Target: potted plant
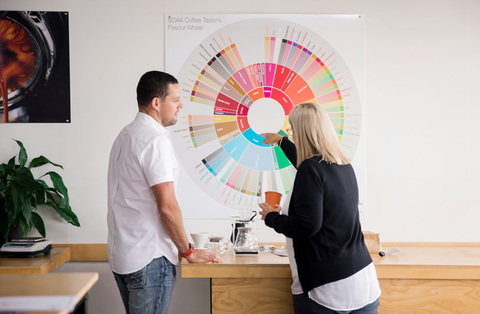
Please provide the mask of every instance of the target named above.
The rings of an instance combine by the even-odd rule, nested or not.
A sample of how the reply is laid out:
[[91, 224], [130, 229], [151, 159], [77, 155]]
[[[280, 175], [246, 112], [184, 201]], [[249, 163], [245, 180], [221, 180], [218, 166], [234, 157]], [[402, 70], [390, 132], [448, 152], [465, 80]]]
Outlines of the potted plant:
[[[0, 240], [8, 241], [11, 230], [17, 229], [21, 229], [23, 236], [27, 236], [28, 232], [35, 228], [42, 236], [46, 236], [45, 225], [42, 218], [37, 212], [38, 206], [45, 206], [55, 210], [64, 220], [73, 225], [79, 227], [80, 225], [78, 218], [71, 209], [69, 202], [68, 190], [64, 184], [62, 177], [57, 173], [53, 171], [49, 171], [37, 179], [35, 179], [30, 169], [49, 164], [63, 169], [63, 167], [50, 161], [43, 156], [35, 158], [26, 166], [28, 158], [26, 150], [22, 142], [15, 140], [20, 148], [18, 156], [18, 164], [16, 162], [17, 156], [13, 156], [8, 162], [0, 164]], [[50, 177], [53, 187], [49, 186], [42, 178], [47, 176]]]

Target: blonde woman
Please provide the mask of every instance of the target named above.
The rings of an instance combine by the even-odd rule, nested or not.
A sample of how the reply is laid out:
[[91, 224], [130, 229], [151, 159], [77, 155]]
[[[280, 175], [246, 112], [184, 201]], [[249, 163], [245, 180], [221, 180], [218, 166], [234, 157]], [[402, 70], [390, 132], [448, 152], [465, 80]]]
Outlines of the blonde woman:
[[284, 210], [279, 205], [276, 209], [265, 203], [260, 204], [262, 218], [267, 226], [286, 236], [287, 247], [293, 280], [292, 289], [294, 309], [296, 314], [313, 313], [377, 313], [379, 302], [380, 290], [373, 262], [365, 245], [360, 223], [358, 209], [358, 189], [355, 174], [348, 158], [341, 149], [336, 132], [325, 110], [315, 103], [303, 103], [293, 108], [289, 116], [290, 130], [294, 144], [288, 138], [274, 133], [265, 133], [263, 143], [273, 145], [278, 144], [291, 162], [298, 170], [292, 187], [283, 204]]

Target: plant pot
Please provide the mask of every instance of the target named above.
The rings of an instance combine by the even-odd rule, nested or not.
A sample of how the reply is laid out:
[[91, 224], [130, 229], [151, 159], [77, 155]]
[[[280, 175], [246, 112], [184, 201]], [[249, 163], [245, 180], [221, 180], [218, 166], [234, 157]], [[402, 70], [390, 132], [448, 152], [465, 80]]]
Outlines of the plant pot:
[[10, 228], [8, 236], [8, 242], [12, 241], [12, 239], [21, 239], [25, 236], [23, 236], [23, 231], [21, 227], [19, 226], [15, 227]]
[[[8, 235], [8, 242], [9, 242], [13, 239], [20, 239], [24, 237], [22, 228], [19, 225], [18, 227], [10, 228]], [[6, 242], [3, 236], [0, 236], [0, 247], [4, 245]]]

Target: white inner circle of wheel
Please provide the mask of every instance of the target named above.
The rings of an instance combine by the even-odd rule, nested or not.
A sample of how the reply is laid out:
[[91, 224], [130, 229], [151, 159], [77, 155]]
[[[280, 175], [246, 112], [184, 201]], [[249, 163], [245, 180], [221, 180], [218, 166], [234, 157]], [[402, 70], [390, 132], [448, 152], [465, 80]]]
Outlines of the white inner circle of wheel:
[[261, 98], [253, 103], [250, 107], [247, 116], [249, 125], [254, 132], [258, 134], [267, 133], [277, 133], [283, 126], [285, 122], [285, 113], [280, 103], [273, 99], [269, 98]]

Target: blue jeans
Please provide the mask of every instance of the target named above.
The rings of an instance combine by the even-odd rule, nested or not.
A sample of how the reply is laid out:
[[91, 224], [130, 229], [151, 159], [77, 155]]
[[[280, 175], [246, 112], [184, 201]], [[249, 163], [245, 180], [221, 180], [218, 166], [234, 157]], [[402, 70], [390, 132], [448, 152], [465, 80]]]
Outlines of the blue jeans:
[[293, 300], [294, 310], [295, 314], [351, 314], [378, 314], [377, 309], [380, 303], [379, 299], [359, 309], [350, 311], [338, 311], [332, 310], [323, 306], [312, 300], [308, 297], [308, 293], [304, 293], [299, 295], [293, 295]]
[[173, 291], [176, 281], [176, 271], [175, 266], [169, 260], [164, 257], [160, 257], [152, 260], [147, 266], [140, 270], [133, 273], [123, 275], [113, 272], [114, 276], [122, 298], [127, 314], [164, 314], [168, 313]]

